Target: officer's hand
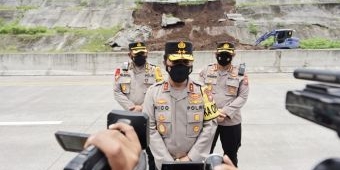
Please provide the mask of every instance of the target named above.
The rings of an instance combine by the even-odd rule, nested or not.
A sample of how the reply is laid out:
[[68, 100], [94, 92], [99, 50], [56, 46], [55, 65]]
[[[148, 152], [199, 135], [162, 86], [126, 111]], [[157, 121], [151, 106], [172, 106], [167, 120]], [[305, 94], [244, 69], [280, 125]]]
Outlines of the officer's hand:
[[238, 170], [238, 168], [236, 168], [230, 159], [226, 154], [225, 156], [224, 154], [223, 159], [224, 164], [219, 165], [215, 167], [214, 166], [214, 170]]
[[141, 150], [141, 146], [137, 135], [132, 126], [128, 125], [124, 123], [118, 123], [110, 125], [109, 130], [103, 130], [97, 133], [90, 136], [86, 142], [84, 147], [88, 147], [89, 145], [93, 145], [99, 148], [105, 155], [108, 159], [108, 161], [112, 169], [117, 170], [130, 170], [134, 168], [138, 163], [139, 157]]
[[224, 120], [227, 116], [226, 114], [222, 113], [222, 110], [218, 109], [219, 115], [217, 118], [217, 122], [223, 122]]

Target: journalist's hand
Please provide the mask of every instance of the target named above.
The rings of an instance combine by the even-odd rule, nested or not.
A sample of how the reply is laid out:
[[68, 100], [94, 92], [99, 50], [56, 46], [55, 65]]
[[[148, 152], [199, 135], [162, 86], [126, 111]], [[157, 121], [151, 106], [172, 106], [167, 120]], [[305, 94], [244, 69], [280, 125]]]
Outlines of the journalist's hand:
[[136, 105], [134, 106], [129, 108], [130, 111], [137, 112], [142, 112], [143, 109], [141, 105]]
[[225, 156], [224, 154], [223, 159], [224, 164], [219, 165], [215, 167], [214, 166], [214, 170], [238, 170], [238, 168], [236, 168], [230, 159], [226, 154]]
[[137, 135], [133, 127], [124, 123], [118, 123], [110, 125], [109, 130], [103, 130], [97, 133], [90, 136], [86, 142], [84, 147], [88, 147], [89, 145], [93, 145], [99, 148], [106, 156], [110, 165], [112, 170], [131, 170], [138, 164], [139, 157], [141, 150], [141, 146]]
[[178, 160], [182, 162], [187, 162], [191, 161], [189, 157], [187, 156], [185, 156], [181, 158]]

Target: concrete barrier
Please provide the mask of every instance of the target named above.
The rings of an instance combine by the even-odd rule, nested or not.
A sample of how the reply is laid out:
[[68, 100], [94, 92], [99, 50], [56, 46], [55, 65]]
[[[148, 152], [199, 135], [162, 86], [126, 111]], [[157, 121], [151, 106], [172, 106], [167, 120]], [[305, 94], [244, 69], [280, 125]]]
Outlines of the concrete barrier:
[[[109, 53], [73, 53], [51, 54], [0, 54], [0, 75], [104, 75], [113, 74], [115, 68], [121, 66], [124, 61], [129, 61], [129, 59], [126, 52], [111, 52]], [[294, 69], [303, 67], [307, 68], [340, 69], [340, 49], [326, 50], [242, 50], [236, 51], [237, 55], [234, 59], [233, 64], [246, 63], [247, 68], [247, 72], [256, 73], [262, 73], [269, 72], [273, 73], [288, 72], [292, 72]], [[198, 51], [194, 53], [195, 58], [194, 65], [194, 69], [193, 73], [196, 74], [207, 64], [215, 62], [214, 51]], [[163, 51], [155, 51], [149, 53], [149, 62], [159, 65], [164, 69], [163, 64]]]

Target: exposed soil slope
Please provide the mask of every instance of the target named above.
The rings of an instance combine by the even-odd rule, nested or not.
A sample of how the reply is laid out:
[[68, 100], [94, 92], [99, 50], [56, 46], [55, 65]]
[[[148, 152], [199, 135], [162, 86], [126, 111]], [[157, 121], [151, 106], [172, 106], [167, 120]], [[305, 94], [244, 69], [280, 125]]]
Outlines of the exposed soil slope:
[[[253, 45], [239, 44], [238, 40], [231, 36], [226, 34], [222, 34], [213, 36], [206, 33], [205, 29], [208, 29], [213, 26], [227, 26], [233, 25], [233, 21], [226, 19], [225, 21], [219, 22], [220, 19], [225, 19], [225, 13], [232, 13], [235, 9], [235, 4], [222, 1], [209, 1], [204, 4], [198, 5], [181, 5], [175, 4], [153, 3], [143, 3], [140, 8], [136, 9], [133, 14], [134, 24], [141, 25], [149, 25], [152, 29], [152, 35], [147, 42], [150, 50], [163, 50], [165, 41], [178, 40], [186, 40], [192, 42], [195, 50], [215, 50], [217, 42], [228, 41], [235, 43], [237, 49], [254, 49]], [[169, 28], [162, 28], [161, 25], [163, 13], [169, 15], [179, 18], [186, 23], [183, 25], [179, 25]]]

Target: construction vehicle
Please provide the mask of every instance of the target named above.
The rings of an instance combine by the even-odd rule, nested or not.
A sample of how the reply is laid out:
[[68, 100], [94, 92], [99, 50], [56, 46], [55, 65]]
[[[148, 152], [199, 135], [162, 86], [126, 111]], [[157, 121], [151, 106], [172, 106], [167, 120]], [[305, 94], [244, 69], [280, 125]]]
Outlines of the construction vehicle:
[[295, 37], [292, 37], [293, 32], [295, 32], [295, 30], [291, 29], [278, 29], [267, 32], [261, 36], [261, 37], [256, 40], [256, 45], [260, 44], [263, 41], [267, 39], [272, 36], [274, 37], [274, 42], [270, 49], [292, 49], [299, 48], [299, 39]]

